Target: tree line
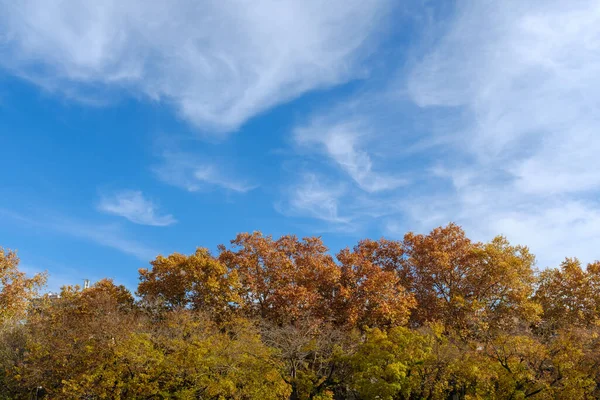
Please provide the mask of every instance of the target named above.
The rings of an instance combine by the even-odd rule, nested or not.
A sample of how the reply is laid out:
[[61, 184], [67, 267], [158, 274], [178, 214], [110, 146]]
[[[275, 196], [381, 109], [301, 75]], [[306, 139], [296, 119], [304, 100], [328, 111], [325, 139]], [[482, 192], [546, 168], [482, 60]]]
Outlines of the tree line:
[[189, 256], [177, 253], [155, 258], [147, 269], [140, 269], [136, 294], [106, 278], [87, 288], [64, 286], [59, 296], [39, 295], [46, 276], [28, 277], [19, 270], [16, 252], [0, 249], [0, 399], [316, 399], [600, 399], [600, 261], [584, 266], [576, 259], [567, 259], [558, 267], [538, 271], [527, 247], [511, 244], [501, 235], [486, 244], [470, 240], [459, 226], [451, 224], [424, 234], [407, 233], [402, 240], [365, 240], [332, 256], [319, 237], [298, 238], [292, 235], [275, 238], [257, 232], [240, 234], [215, 254], [202, 247]]

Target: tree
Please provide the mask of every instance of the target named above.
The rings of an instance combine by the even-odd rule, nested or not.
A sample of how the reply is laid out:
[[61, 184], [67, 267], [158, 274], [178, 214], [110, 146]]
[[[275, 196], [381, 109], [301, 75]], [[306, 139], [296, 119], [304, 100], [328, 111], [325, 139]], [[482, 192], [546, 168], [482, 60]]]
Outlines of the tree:
[[345, 249], [340, 252], [337, 257], [341, 264], [341, 275], [335, 310], [338, 324], [345, 324], [351, 327], [386, 327], [403, 325], [408, 321], [411, 310], [416, 306], [414, 296], [406, 291], [394, 270], [388, 267], [376, 264], [372, 260], [372, 253], [365, 255], [364, 241], [352, 251]]
[[202, 247], [190, 256], [176, 253], [153, 260], [150, 269], [140, 269], [139, 299], [135, 299], [126, 287], [104, 278], [86, 289], [66, 285], [58, 296], [36, 295], [44, 276], [29, 278], [19, 271], [15, 252], [0, 251], [0, 398], [115, 399], [143, 398], [308, 400], [375, 399], [401, 400], [550, 399], [600, 399], [600, 261], [583, 267], [577, 259], [566, 259], [559, 268], [535, 273], [533, 256], [525, 246], [515, 246], [500, 236], [487, 243], [472, 242], [454, 223], [424, 234], [407, 233], [402, 241], [364, 240], [332, 257], [319, 237], [283, 236], [277, 239], [257, 233], [237, 235], [229, 249], [220, 245], [218, 258]]
[[431, 338], [403, 327], [395, 327], [386, 332], [377, 328], [367, 331], [366, 339], [361, 345], [356, 353], [350, 357], [352, 368], [352, 385], [361, 398], [398, 399], [408, 399], [415, 395], [419, 388], [420, 380], [416, 370], [422, 366], [433, 352]]
[[550, 333], [563, 328], [574, 326], [592, 326], [600, 321], [600, 263], [596, 262], [587, 266], [587, 270], [583, 269], [579, 260], [575, 258], [568, 258], [561, 264], [559, 269], [547, 269], [540, 274], [535, 299], [543, 308], [543, 327]]
[[236, 271], [228, 271], [222, 263], [211, 255], [207, 249], [198, 248], [195, 253], [189, 256], [177, 253], [172, 254], [167, 257], [159, 256], [151, 263], [152, 269], [140, 269], [140, 281], [137, 292], [147, 304], [162, 307], [168, 310], [183, 308], [190, 308], [208, 313], [218, 318], [223, 318], [232, 311], [241, 302], [237, 293], [239, 285]]
[[240, 296], [243, 309], [248, 316], [255, 316], [283, 324], [307, 317], [325, 319], [329, 318], [333, 303], [340, 272], [320, 238], [305, 238], [301, 241], [294, 236], [284, 236], [276, 240], [269, 236], [264, 236], [258, 232], [250, 234], [240, 234], [231, 242], [234, 248], [228, 249], [221, 245], [219, 259], [226, 266], [230, 274], [236, 273], [240, 281]]
[[491, 379], [486, 369], [491, 360], [484, 359], [479, 352], [444, 334], [444, 327], [438, 324], [432, 324], [417, 330], [401, 327], [394, 327], [386, 331], [378, 329], [369, 330], [365, 339], [356, 353], [349, 357], [352, 367], [351, 383], [359, 398], [396, 400], [429, 399], [436, 400], [459, 399], [494, 398], [485, 396], [491, 393]]
[[0, 398], [10, 398], [10, 391], [19, 386], [12, 378], [11, 373], [21, 357], [25, 341], [25, 328], [21, 322], [26, 316], [27, 309], [45, 283], [46, 274], [37, 274], [30, 278], [24, 273], [19, 270], [19, 259], [16, 252], [0, 247]]
[[262, 340], [265, 344], [275, 350], [275, 355], [281, 362], [284, 369], [283, 378], [292, 387], [291, 399], [327, 399], [335, 393], [344, 392], [347, 381], [347, 373], [343, 356], [352, 352], [360, 340], [359, 333], [341, 329], [321, 320], [309, 319], [296, 320], [294, 324], [279, 325], [265, 320], [260, 324]]
[[80, 381], [87, 371], [97, 368], [112, 358], [117, 344], [125, 340], [143, 322], [133, 308], [133, 297], [123, 286], [116, 286], [109, 280], [102, 280], [88, 289], [68, 286], [63, 287], [59, 298], [42, 297], [27, 318], [27, 339], [23, 351], [23, 356], [13, 372], [13, 379], [18, 381], [22, 391], [28, 393], [32, 390], [41, 391], [51, 398], [68, 397], [69, 390], [67, 383], [73, 381]]
[[504, 329], [521, 321], [535, 320], [539, 310], [530, 299], [534, 277], [533, 265], [534, 257], [525, 246], [511, 246], [506, 239], [500, 236], [486, 244], [474, 243], [466, 237], [464, 231], [456, 225], [451, 224], [442, 228], [437, 228], [427, 235], [409, 233], [404, 237], [403, 246], [406, 257], [402, 261], [399, 267], [401, 276], [406, 276], [407, 281], [412, 282], [412, 286], [407, 289], [415, 295], [418, 306], [411, 315], [411, 320], [414, 326], [420, 326], [429, 321], [442, 321], [448, 328], [470, 334], [492, 330]]
[[71, 379], [65, 383], [65, 391], [75, 398], [87, 397], [119, 399], [140, 398], [217, 399], [241, 399], [248, 400], [258, 398], [270, 400], [285, 399], [289, 396], [289, 387], [280, 376], [277, 361], [272, 356], [272, 351], [262, 344], [258, 335], [247, 321], [237, 319], [225, 332], [204, 315], [190, 310], [179, 309], [168, 313], [161, 324], [148, 326], [144, 329], [133, 332], [124, 340], [117, 343], [111, 357], [101, 364], [96, 364], [76, 379]]
[[37, 274], [29, 279], [24, 272], [19, 271], [18, 267], [19, 263], [19, 259], [16, 252], [0, 247], [0, 324], [15, 318], [19, 318], [23, 316], [26, 310], [29, 301], [37, 295], [40, 288], [45, 284], [46, 278], [46, 274]]

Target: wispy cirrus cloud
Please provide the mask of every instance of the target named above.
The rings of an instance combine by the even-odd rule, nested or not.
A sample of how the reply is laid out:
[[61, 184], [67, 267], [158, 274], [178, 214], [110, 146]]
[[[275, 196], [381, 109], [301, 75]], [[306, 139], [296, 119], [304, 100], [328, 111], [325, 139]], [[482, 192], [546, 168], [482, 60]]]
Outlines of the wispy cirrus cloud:
[[438, 220], [456, 219], [486, 238], [499, 232], [529, 245], [540, 256], [540, 266], [556, 265], [562, 257], [576, 255], [588, 262], [600, 256], [592, 243], [600, 234], [597, 227], [600, 204], [595, 200], [600, 190], [600, 138], [596, 133], [600, 124], [600, 5], [597, 1], [580, 0], [571, 2], [554, 1], [508, 2], [459, 1], [455, 16], [444, 37], [414, 67], [407, 81], [408, 95], [418, 105], [433, 112], [448, 108], [462, 114], [462, 120], [455, 136], [459, 144], [453, 157], [438, 161], [443, 165], [437, 176], [451, 183], [451, 187], [443, 193], [421, 202], [408, 213], [416, 220], [427, 215], [436, 215]]
[[149, 98], [171, 103], [184, 118], [199, 127], [220, 131], [234, 130], [251, 117], [275, 105], [290, 100], [307, 91], [338, 84], [363, 75], [363, 59], [392, 4], [389, 0], [335, 0], [324, 2], [317, 0], [287, 1], [262, 0], [245, 3], [233, 0], [195, 2], [186, 0], [126, 1], [109, 0], [84, 4], [75, 0], [61, 1], [28, 0], [20, 2], [1, 0], [2, 11], [0, 15], [1, 65], [13, 73], [31, 80], [47, 88], [82, 98], [93, 97], [93, 92], [125, 88]]
[[375, 196], [342, 180], [337, 179], [321, 172], [309, 171], [304, 171], [289, 180], [283, 188], [280, 199], [275, 203], [276, 210], [285, 216], [297, 218], [304, 221], [308, 220], [317, 221], [317, 224], [311, 224], [309, 230], [321, 232], [333, 232], [343, 234], [355, 234], [359, 232], [364, 232], [366, 227], [373, 224], [382, 221], [384, 216], [393, 216], [399, 212], [400, 207], [394, 203], [396, 199], [394, 194], [381, 193]]
[[[421, 18], [431, 40], [412, 37], [398, 45], [403, 51], [409, 42], [416, 44], [408, 58], [400, 50], [388, 48], [374, 64], [383, 65], [374, 79], [327, 96], [327, 104], [295, 126], [292, 163], [303, 157], [285, 185], [279, 209], [286, 215], [307, 217], [335, 226], [379, 224], [391, 233], [415, 229], [423, 231], [452, 220], [462, 224], [480, 240], [502, 232], [512, 240], [531, 245], [542, 266], [556, 264], [565, 255], [577, 255], [587, 261], [599, 257], [593, 239], [598, 237], [600, 206], [600, 136], [600, 6], [596, 0], [543, 0], [519, 1], [457, 0], [441, 12]], [[4, 12], [0, 16], [1, 66], [39, 84], [65, 92], [88, 95], [99, 88], [125, 88], [136, 95], [168, 102], [188, 121], [206, 130], [232, 131], [257, 114], [311, 90], [339, 84], [373, 71], [373, 65], [363, 62], [385, 12], [390, 9], [390, 1], [259, 1], [246, 6], [229, 0], [196, 4], [182, 0], [145, 3], [106, 1], [84, 7], [72, 0], [59, 3], [29, 0], [20, 3], [0, 0]], [[163, 182], [192, 191], [219, 188], [244, 194], [255, 186], [213, 158], [194, 155], [185, 151], [165, 151], [154, 171]]]
[[193, 192], [204, 190], [208, 190], [216, 187], [239, 193], [245, 193], [258, 187], [258, 185], [251, 184], [243, 180], [235, 178], [231, 171], [224, 172], [215, 161], [203, 160], [201, 155], [194, 155], [180, 151], [164, 151], [160, 156], [161, 162], [154, 166], [152, 169], [158, 179], [170, 185], [182, 188], [188, 191]]
[[340, 204], [347, 193], [346, 189], [343, 184], [337, 184], [329, 182], [323, 177], [312, 173], [304, 173], [299, 180], [285, 188], [284, 200], [276, 206], [279, 212], [292, 216], [314, 218], [332, 224], [347, 224], [351, 222], [351, 216], [341, 215]]
[[51, 222], [46, 226], [56, 231], [103, 246], [108, 247], [133, 256], [143, 261], [147, 261], [153, 259], [159, 252], [153, 248], [128, 237], [117, 225], [105, 225], [87, 224], [77, 221], [63, 220], [59, 222]]
[[298, 145], [324, 153], [352, 178], [361, 189], [371, 193], [381, 191], [393, 189], [405, 184], [407, 180], [374, 172], [372, 158], [365, 149], [368, 146], [364, 143], [370, 135], [370, 127], [358, 120], [328, 121], [322, 118], [317, 118], [308, 125], [296, 127], [294, 131], [294, 138]]
[[133, 190], [124, 190], [109, 195], [107, 194], [103, 195], [97, 206], [98, 210], [105, 213], [123, 217], [132, 222], [140, 225], [161, 226], [168, 226], [177, 222], [175, 218], [170, 214], [160, 215], [156, 204], [145, 197], [141, 191]]
[[428, 47], [415, 48], [409, 65], [399, 65], [396, 73], [387, 78], [387, 84], [369, 87], [346, 105], [334, 104], [330, 110], [319, 110], [317, 117], [332, 115], [315, 135], [310, 129], [295, 134], [302, 145], [314, 146], [333, 160], [359, 184], [352, 172], [360, 166], [371, 174], [365, 181], [377, 188], [371, 154], [383, 154], [377, 165], [378, 175], [407, 177], [407, 183], [397, 191], [369, 190], [369, 201], [362, 201], [359, 196], [348, 196], [344, 205], [367, 213], [386, 208], [385, 218], [353, 219], [352, 223], [381, 224], [391, 236], [410, 230], [426, 231], [434, 226], [454, 221], [463, 225], [476, 239], [487, 240], [497, 234], [506, 234], [510, 240], [530, 245], [542, 267], [556, 265], [564, 256], [578, 256], [587, 262], [600, 257], [593, 239], [599, 236], [597, 217], [600, 213], [600, 157], [600, 136], [596, 135], [600, 121], [600, 5], [594, 0], [506, 2], [466, 0], [457, 2], [449, 18], [433, 22], [429, 31], [440, 35], [433, 41], [415, 42]]
[[10, 210], [0, 208], [0, 218], [18, 222], [23, 225], [42, 229], [46, 231], [53, 232], [89, 242], [102, 246], [114, 249], [122, 253], [133, 256], [143, 261], [147, 261], [152, 259], [159, 253], [157, 250], [129, 237], [118, 225], [112, 224], [104, 224], [90, 223], [68, 217], [64, 215], [46, 212], [37, 212], [33, 214], [30, 212], [26, 214]]

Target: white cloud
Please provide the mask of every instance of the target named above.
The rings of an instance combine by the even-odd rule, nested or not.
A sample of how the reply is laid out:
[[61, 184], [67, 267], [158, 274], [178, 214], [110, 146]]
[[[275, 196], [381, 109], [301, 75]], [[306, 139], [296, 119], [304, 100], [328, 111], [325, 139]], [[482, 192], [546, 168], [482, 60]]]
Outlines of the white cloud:
[[[590, 262], [600, 258], [596, 243], [600, 233], [600, 207], [596, 202], [559, 197], [542, 200], [537, 196], [528, 197], [515, 192], [511, 189], [485, 182], [473, 182], [460, 187], [455, 185], [455, 191], [403, 199], [400, 206], [407, 217], [402, 226], [424, 232], [434, 227], [447, 224], [452, 221], [460, 223], [472, 239], [486, 241], [497, 235], [505, 235], [511, 242], [526, 245], [536, 254], [539, 267], [557, 266], [560, 261], [566, 257], [578, 257], [585, 262]], [[393, 220], [388, 228], [388, 233], [395, 236], [405, 233], [395, 228], [401, 224], [395, 224]]]
[[117, 225], [102, 225], [82, 222], [62, 215], [56, 215], [48, 212], [36, 213], [28, 212], [27, 215], [17, 212], [0, 208], [0, 218], [17, 221], [22, 225], [39, 228], [49, 231], [69, 236], [78, 239], [91, 242], [102, 246], [114, 249], [123, 253], [131, 255], [143, 261], [147, 261], [152, 259], [160, 252], [145, 245], [134, 239], [130, 239]]
[[[478, 1], [461, 1], [456, 20], [443, 40], [423, 61], [415, 66], [408, 86], [413, 99], [421, 106], [463, 106], [470, 112], [468, 131], [463, 141], [472, 153], [478, 155], [481, 163], [507, 163], [503, 166], [522, 181], [522, 185], [540, 191], [560, 192], [596, 188], [600, 186], [600, 159], [594, 155], [600, 150], [600, 142], [595, 134], [600, 118], [596, 110], [600, 99], [600, 4], [596, 1], [579, 1], [569, 2], [558, 1], [504, 2]], [[541, 175], [546, 171], [551, 171], [548, 175], [559, 175], [562, 179], [548, 179]], [[585, 179], [579, 177], [584, 171]]]
[[153, 170], [158, 179], [173, 186], [179, 187], [191, 192], [209, 189], [215, 187], [219, 187], [231, 191], [242, 193], [255, 189], [258, 185], [253, 185], [233, 177], [231, 173], [226, 173], [221, 170], [218, 165], [212, 162], [204, 160], [199, 160], [200, 156], [196, 156], [178, 151], [164, 151], [161, 156], [162, 160], [160, 164], [154, 167]]
[[344, 234], [363, 232], [365, 227], [375, 221], [381, 221], [383, 217], [397, 214], [400, 207], [393, 203], [395, 196], [387, 197], [383, 194], [375, 195], [365, 192], [359, 188], [353, 187], [345, 182], [333, 179], [320, 172], [303, 171], [296, 179], [291, 178], [289, 183], [284, 187], [281, 200], [275, 204], [276, 210], [286, 216], [298, 218], [306, 218], [320, 223], [316, 225], [311, 224], [305, 228], [313, 232], [332, 232]]
[[423, 219], [428, 226], [455, 220], [463, 224], [480, 239], [503, 233], [513, 240], [529, 245], [537, 255], [541, 267], [557, 264], [564, 256], [578, 256], [587, 261], [600, 257], [594, 239], [600, 235], [600, 205], [590, 198], [597, 198], [600, 188], [600, 138], [597, 133], [600, 122], [600, 2], [589, 0], [570, 1], [460, 1], [457, 13], [444, 37], [413, 69], [408, 80], [409, 95], [418, 105], [434, 110], [449, 106], [464, 115], [463, 126], [455, 135], [462, 145], [457, 147], [453, 156], [439, 161], [444, 167], [438, 178], [446, 176], [452, 184], [451, 189], [431, 196], [404, 201], [407, 213], [415, 222]]
[[143, 261], [147, 261], [153, 259], [160, 253], [155, 250], [133, 239], [126, 237], [122, 231], [117, 226], [109, 225], [93, 225], [85, 224], [75, 221], [63, 220], [60, 222], [53, 223], [50, 228], [68, 235], [95, 243], [99, 245], [115, 249], [123, 253], [131, 255]]
[[[429, 41], [433, 47], [414, 49], [414, 59], [405, 72], [403, 65], [387, 84], [368, 86], [351, 101], [318, 113], [327, 116], [295, 131], [297, 144], [315, 146], [333, 160], [368, 193], [368, 201], [347, 195], [339, 206], [345, 210], [351, 205], [355, 215], [373, 212], [371, 219], [352, 218], [352, 224], [383, 224], [388, 234], [396, 236], [409, 230], [425, 231], [451, 221], [460, 222], [476, 240], [488, 240], [498, 234], [505, 234], [513, 242], [529, 245], [538, 258], [539, 267], [556, 265], [566, 256], [577, 256], [587, 262], [600, 257], [595, 241], [600, 235], [600, 203], [596, 200], [600, 194], [600, 112], [600, 3], [594, 0], [494, 1], [465, 0], [456, 2], [455, 14], [428, 32], [441, 33], [441, 37]], [[381, 191], [376, 176], [406, 176], [408, 181], [401, 191]], [[382, 155], [378, 174], [373, 172], [374, 154]]]
[[291, 184], [286, 190], [286, 200], [277, 207], [279, 211], [287, 215], [301, 217], [308, 217], [313, 218], [333, 224], [347, 224], [351, 222], [351, 216], [340, 216], [340, 203], [347, 194], [345, 187], [341, 184], [334, 184], [313, 173], [305, 173], [298, 182]]
[[362, 59], [374, 32], [380, 28], [382, 18], [391, 5], [389, 0], [303, 0], [219, 1], [159, 0], [150, 2], [138, 0], [109, 0], [92, 2], [44, 0], [27, 0], [19, 2], [0, 0], [2, 11], [0, 18], [0, 65], [45, 87], [81, 97], [88, 96], [90, 89], [126, 88], [149, 97], [173, 103], [183, 117], [199, 127], [221, 130], [234, 130], [251, 117], [273, 106], [291, 99], [309, 90], [334, 85], [364, 75]]
[[327, 122], [317, 119], [307, 126], [297, 127], [294, 132], [296, 143], [305, 147], [318, 146], [317, 151], [325, 152], [331, 159], [355, 181], [361, 189], [371, 193], [386, 190], [394, 189], [406, 183], [406, 180], [389, 176], [373, 171], [373, 165], [371, 157], [367, 151], [361, 149], [361, 140], [369, 136], [368, 128], [358, 121], [352, 120]]
[[[485, 240], [500, 232], [513, 241], [531, 245], [542, 266], [557, 264], [563, 256], [577, 255], [587, 261], [600, 257], [592, 240], [600, 235], [600, 206], [596, 200], [600, 192], [600, 3], [596, 0], [505, 0], [458, 0], [450, 21], [443, 21], [442, 37], [430, 41], [432, 48], [415, 50], [416, 63], [395, 71], [403, 80], [384, 78], [357, 91], [347, 105], [323, 111], [294, 131], [297, 148], [325, 155], [356, 184], [350, 186], [324, 176], [319, 162], [310, 167], [321, 175], [308, 174], [288, 187], [280, 210], [288, 215], [305, 216], [341, 226], [384, 220], [390, 231], [430, 228], [451, 221], [461, 222], [474, 237]], [[78, 7], [76, 2], [26, 1], [17, 3], [0, 0], [4, 11], [0, 17], [3, 66], [47, 86], [76, 91], [81, 86], [124, 87], [147, 96], [172, 102], [184, 117], [201, 127], [233, 130], [258, 113], [309, 90], [334, 85], [361, 75], [365, 45], [390, 3], [386, 1], [262, 1], [253, 3], [160, 1], [146, 3], [107, 1]], [[168, 151], [155, 171], [160, 180], [193, 191], [217, 186], [240, 193], [254, 187], [235, 177], [221, 163]], [[392, 69], [393, 62], [382, 56], [381, 63]]]
[[256, 186], [236, 181], [220, 173], [214, 165], [197, 165], [193, 174], [193, 178], [199, 182], [203, 182], [206, 184], [219, 186], [226, 189], [242, 193], [252, 190], [258, 186]]
[[177, 222], [175, 218], [170, 214], [162, 215], [158, 215], [157, 206], [151, 201], [145, 198], [141, 191], [130, 190], [126, 190], [110, 195], [106, 195], [102, 197], [98, 205], [98, 209], [105, 213], [121, 216], [134, 223], [143, 225], [160, 226], [166, 226], [171, 225]]

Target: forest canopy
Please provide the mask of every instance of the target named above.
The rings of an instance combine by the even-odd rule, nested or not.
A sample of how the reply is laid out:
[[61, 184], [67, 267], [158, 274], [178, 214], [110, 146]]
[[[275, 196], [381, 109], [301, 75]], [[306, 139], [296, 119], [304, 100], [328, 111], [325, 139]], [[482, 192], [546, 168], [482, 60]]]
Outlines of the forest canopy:
[[19, 260], [15, 251], [0, 248], [0, 399], [388, 399], [600, 399], [600, 261], [583, 266], [576, 258], [568, 258], [555, 268], [537, 271], [534, 257], [525, 246], [513, 245], [501, 235], [486, 243], [471, 241], [459, 226], [451, 224], [424, 234], [407, 233], [402, 240], [366, 239], [333, 255], [319, 237], [300, 238], [290, 235], [274, 238], [257, 232], [240, 234], [213, 254], [201, 246], [192, 254], [158, 255], [147, 268], [139, 269], [139, 284], [135, 293], [107, 278], [86, 287], [64, 286], [59, 295], [43, 294], [44, 275], [29, 277], [18, 269]]

